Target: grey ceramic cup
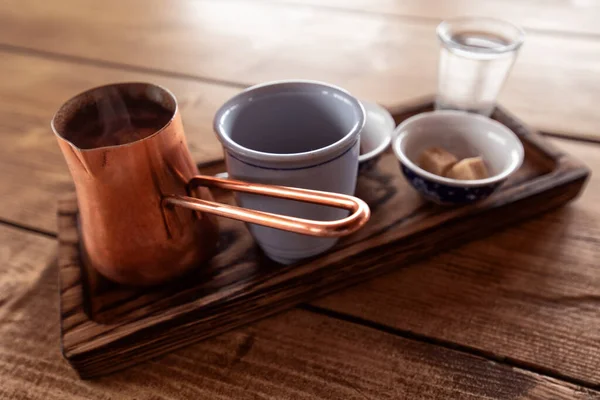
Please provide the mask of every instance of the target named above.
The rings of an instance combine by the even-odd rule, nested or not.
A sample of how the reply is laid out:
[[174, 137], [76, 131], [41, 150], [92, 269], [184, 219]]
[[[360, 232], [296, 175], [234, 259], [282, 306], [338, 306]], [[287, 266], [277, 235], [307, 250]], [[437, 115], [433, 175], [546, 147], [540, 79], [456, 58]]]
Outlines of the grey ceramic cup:
[[[320, 82], [295, 80], [267, 83], [249, 88], [228, 101], [217, 111], [214, 121], [214, 129], [223, 146], [228, 174], [230, 178], [253, 182], [318, 190], [353, 195], [355, 191], [358, 165], [360, 134], [365, 122], [365, 111], [360, 102], [343, 89]], [[312, 237], [248, 223], [248, 228], [258, 244], [271, 259], [284, 264], [288, 264], [323, 253], [336, 244], [337, 238]], [[348, 211], [329, 207], [282, 199], [243, 194], [236, 194], [239, 205], [246, 208], [303, 218], [328, 221], [343, 218], [348, 215]]]

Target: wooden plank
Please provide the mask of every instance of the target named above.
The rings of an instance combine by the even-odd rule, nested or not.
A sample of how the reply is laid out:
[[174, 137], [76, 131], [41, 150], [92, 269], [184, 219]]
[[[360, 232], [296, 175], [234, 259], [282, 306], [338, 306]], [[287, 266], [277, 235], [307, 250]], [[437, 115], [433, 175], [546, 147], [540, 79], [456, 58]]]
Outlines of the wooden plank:
[[[174, 2], [166, 0], [106, 0], [101, 8], [92, 0], [6, 0], [0, 6], [2, 42], [11, 45], [93, 59], [235, 82], [252, 83], [285, 78], [308, 78], [328, 81], [345, 87], [360, 97], [392, 105], [435, 91], [438, 47], [434, 32], [436, 21], [406, 20], [377, 14], [343, 13], [335, 10], [264, 2], [185, 0]], [[599, 139], [600, 114], [596, 112], [596, 96], [600, 91], [600, 42], [592, 37], [568, 37], [531, 32], [499, 101], [530, 124], [545, 130], [554, 130]]]
[[51, 255], [56, 250], [56, 243], [54, 239], [3, 225], [0, 225], [0, 321], [10, 317], [11, 308], [18, 307], [18, 302], [26, 300], [29, 292], [41, 276], [41, 271], [53, 262]]
[[54, 113], [65, 100], [81, 91], [98, 85], [119, 81], [151, 81], [165, 86], [172, 90], [178, 98], [191, 151], [196, 161], [209, 161], [222, 158], [221, 147], [212, 130], [212, 119], [215, 111], [226, 99], [234, 95], [239, 89], [144, 73], [132, 72], [15, 54], [1, 54], [0, 74], [8, 78], [0, 80], [0, 182], [0, 219], [17, 223], [55, 233], [55, 219], [56, 195], [72, 188], [71, 179], [49, 124]]
[[57, 268], [52, 256], [56, 242], [46, 237], [0, 225], [0, 383], [0, 399], [42, 399], [46, 400], [151, 398], [156, 399], [204, 398], [219, 399], [234, 398], [361, 399], [366, 398], [485, 399], [597, 399], [598, 394], [573, 385], [455, 351], [407, 339], [306, 311], [297, 310], [215, 338], [114, 375], [94, 381], [81, 381], [61, 358], [59, 340]]
[[542, 0], [525, 0], [521, 1], [489, 0], [484, 1], [470, 0], [401, 0], [329, 0], [325, 1], [315, 0], [274, 0], [280, 2], [308, 6], [326, 7], [336, 9], [341, 12], [348, 11], [363, 13], [367, 12], [384, 14], [409, 19], [432, 19], [438, 21], [449, 18], [467, 16], [490, 17], [504, 19], [520, 25], [529, 31], [553, 32], [563, 34], [600, 35], [600, 27], [597, 22], [600, 14], [600, 3], [596, 1]]
[[[600, 254], [600, 176], [593, 173], [586, 191], [580, 199], [568, 207], [473, 243], [455, 249], [426, 262], [411, 266], [360, 286], [330, 296], [314, 303], [320, 307], [366, 319], [398, 329], [466, 346], [553, 374], [587, 382], [591, 385], [599, 385], [600, 344], [600, 273], [598, 269]], [[559, 140], [554, 140], [559, 147], [579, 157], [595, 171], [600, 171], [599, 146]]]

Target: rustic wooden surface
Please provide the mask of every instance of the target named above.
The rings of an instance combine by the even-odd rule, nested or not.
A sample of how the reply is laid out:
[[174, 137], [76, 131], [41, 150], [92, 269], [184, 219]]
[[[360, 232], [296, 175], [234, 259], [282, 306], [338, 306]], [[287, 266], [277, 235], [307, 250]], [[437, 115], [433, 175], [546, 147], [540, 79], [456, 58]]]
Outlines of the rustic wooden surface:
[[[58, 2], [43, 0], [5, 0], [0, 7], [9, 17], [3, 19], [3, 42], [34, 54], [57, 54], [71, 60], [91, 60], [130, 69], [176, 74], [228, 84], [250, 84], [268, 80], [296, 77], [326, 80], [343, 86], [359, 96], [390, 105], [409, 100], [435, 90], [438, 50], [434, 29], [440, 19], [400, 18], [385, 13], [359, 12], [348, 13], [333, 7], [307, 7], [270, 1], [217, 0], [105, 0], [99, 8], [96, 0], [62, 0]], [[600, 92], [600, 42], [595, 34], [570, 35], [528, 30], [527, 40], [500, 99], [502, 103], [529, 123], [539, 128], [600, 139], [597, 128], [600, 124], [595, 98]], [[566, 9], [574, 9], [580, 19], [598, 20], [597, 7], [568, 5], [565, 1], [556, 0]], [[416, 7], [422, 10], [453, 8], [442, 0]], [[507, 0], [506, 11], [516, 16], [524, 7], [511, 7], [517, 1]], [[547, 2], [529, 0], [530, 8], [545, 10]], [[559, 23], [560, 11], [555, 11], [554, 22]], [[577, 119], [577, 127], [573, 130], [572, 119]], [[394, 8], [410, 6], [389, 5]], [[492, 6], [488, 13], [495, 14]]]
[[[290, 267], [276, 266], [259, 253], [242, 223], [226, 220], [220, 221], [221, 236], [219, 254], [208, 263], [176, 283], [155, 289], [135, 290], [110, 283], [93, 270], [81, 264], [80, 237], [77, 227], [77, 203], [74, 195], [68, 195], [59, 202], [58, 213], [62, 340], [63, 353], [82, 377], [88, 378], [106, 374], [180, 347], [259, 319], [331, 291], [388, 271], [402, 263], [409, 263], [490, 233], [506, 225], [561, 205], [578, 194], [588, 176], [589, 170], [552, 147], [505, 112], [499, 110], [493, 115], [513, 129], [520, 137], [525, 149], [525, 159], [520, 169], [486, 202], [456, 209], [431, 206], [421, 200], [402, 177], [395, 157], [388, 151], [372, 169], [358, 177], [357, 194], [371, 206], [372, 218], [361, 231], [343, 240], [329, 253], [315, 260]], [[399, 122], [417, 113], [432, 110], [432, 104], [428, 102], [418, 106], [399, 107], [393, 116]], [[219, 202], [232, 202], [230, 194], [224, 193]]]
[[363, 13], [373, 13], [410, 20], [435, 21], [458, 16], [479, 16], [506, 19], [523, 26], [527, 31], [566, 34], [584, 34], [591, 35], [600, 34], [600, 27], [597, 23], [597, 16], [600, 11], [600, 5], [597, 1], [581, 2], [575, 2], [567, 0], [556, 0], [543, 3], [539, 1], [524, 1], [508, 2], [504, 0], [487, 0], [483, 2], [475, 2], [468, 0], [455, 0], [450, 2], [441, 0], [330, 0], [323, 2], [319, 0], [273, 0], [290, 4], [317, 6], [325, 6], [341, 11]]
[[[598, 312], [600, 241], [600, 185], [594, 174], [583, 196], [570, 206], [424, 262], [368, 282], [287, 313], [201, 343], [98, 381], [82, 382], [60, 357], [55, 231], [55, 199], [73, 186], [48, 128], [51, 115], [64, 99], [89, 86], [123, 80], [149, 80], [166, 85], [189, 104], [182, 112], [188, 135], [196, 135], [194, 154], [199, 160], [219, 158], [219, 149], [211, 135], [210, 116], [224, 99], [250, 83], [285, 77], [304, 77], [327, 80], [343, 85], [360, 96], [391, 105], [434, 91], [437, 51], [433, 31], [440, 18], [464, 14], [492, 15], [523, 23], [529, 37], [500, 101], [532, 126], [577, 138], [597, 140], [599, 129], [598, 1], [425, 0], [273, 1], [168, 0], [130, 1], [8, 0], [0, 3], [0, 238], [0, 397], [9, 399], [132, 398], [438, 398], [598, 398], [600, 375], [598, 366], [600, 316]], [[600, 145], [555, 139], [554, 144], [587, 163], [598, 174]]]

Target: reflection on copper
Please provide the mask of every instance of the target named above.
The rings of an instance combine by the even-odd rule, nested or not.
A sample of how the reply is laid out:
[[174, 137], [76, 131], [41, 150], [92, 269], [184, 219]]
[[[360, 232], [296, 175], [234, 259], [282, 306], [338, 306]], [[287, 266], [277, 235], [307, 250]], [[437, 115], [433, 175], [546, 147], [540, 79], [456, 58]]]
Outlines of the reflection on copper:
[[369, 220], [370, 212], [368, 205], [359, 198], [347, 195], [312, 190], [260, 184], [206, 176], [194, 176], [187, 186], [192, 189], [202, 186], [255, 194], [304, 202], [344, 209], [352, 212], [348, 217], [333, 221], [318, 221], [263, 212], [186, 196], [170, 195], [164, 197], [163, 201], [165, 205], [180, 206], [225, 217], [307, 235], [323, 237], [338, 237], [350, 234], [361, 228]]

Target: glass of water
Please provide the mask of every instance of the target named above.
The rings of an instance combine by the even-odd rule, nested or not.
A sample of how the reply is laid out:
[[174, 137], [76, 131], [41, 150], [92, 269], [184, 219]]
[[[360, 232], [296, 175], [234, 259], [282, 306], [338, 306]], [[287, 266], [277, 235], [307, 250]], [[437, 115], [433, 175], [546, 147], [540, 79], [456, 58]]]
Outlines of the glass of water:
[[521, 28], [507, 22], [490, 18], [474, 18], [468, 17], [443, 21], [437, 28], [437, 35], [441, 43], [441, 49], [438, 74], [438, 91], [436, 99], [436, 109], [455, 109], [473, 112], [489, 116], [493, 111], [497, 97], [513, 65], [519, 50], [524, 41], [524, 32]]

